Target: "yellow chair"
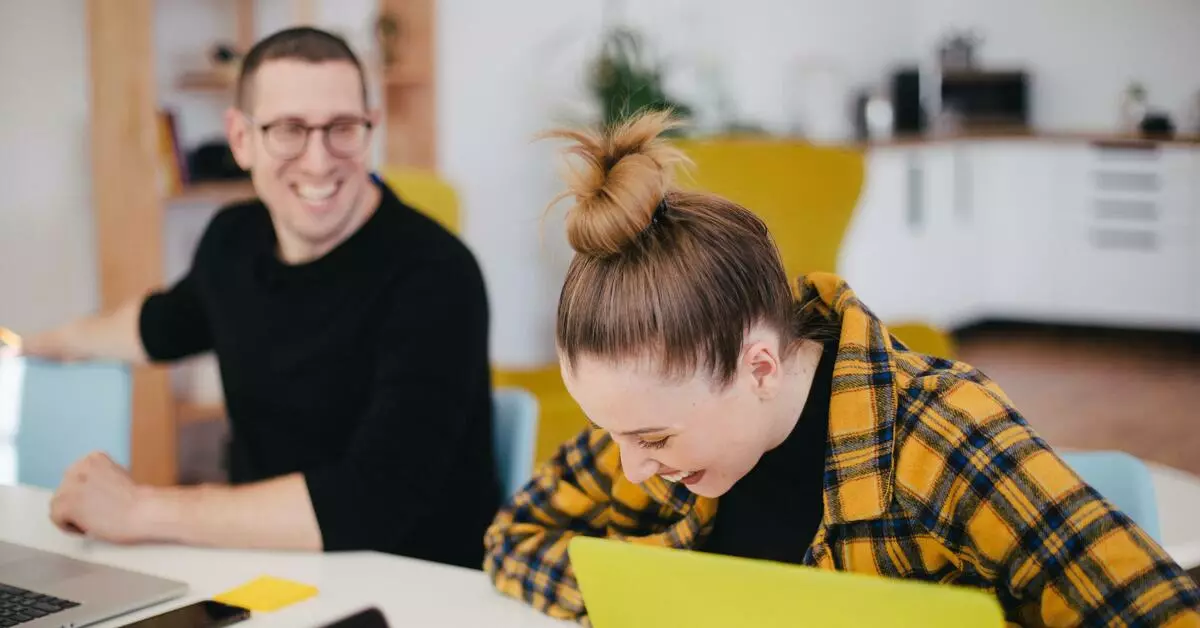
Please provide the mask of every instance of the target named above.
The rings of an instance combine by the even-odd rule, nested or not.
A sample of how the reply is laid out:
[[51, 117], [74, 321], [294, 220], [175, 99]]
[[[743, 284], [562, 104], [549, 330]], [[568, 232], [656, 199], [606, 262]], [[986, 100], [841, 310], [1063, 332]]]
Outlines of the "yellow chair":
[[858, 201], [864, 178], [864, 158], [859, 150], [819, 147], [799, 141], [748, 138], [744, 139], [720, 139], [676, 142], [696, 164], [691, 176], [681, 176], [680, 185], [695, 187], [727, 198], [757, 213], [767, 224], [779, 248], [788, 277], [794, 279], [813, 271], [834, 272], [839, 248]]
[[452, 233], [459, 234], [461, 228], [458, 197], [453, 187], [433, 172], [417, 169], [398, 167], [386, 167], [379, 173], [390, 188], [405, 202], [436, 220]]
[[[675, 144], [685, 150], [695, 165], [692, 175], [683, 177], [680, 182], [726, 197], [755, 212], [766, 222], [779, 248], [786, 272], [793, 279], [814, 271], [836, 272], [838, 252], [859, 199], [864, 179], [864, 156], [860, 150], [817, 146], [798, 141], [763, 138], [733, 138], [683, 141]], [[954, 358], [955, 344], [945, 332], [915, 320], [888, 323], [889, 330], [912, 350], [940, 357]]]

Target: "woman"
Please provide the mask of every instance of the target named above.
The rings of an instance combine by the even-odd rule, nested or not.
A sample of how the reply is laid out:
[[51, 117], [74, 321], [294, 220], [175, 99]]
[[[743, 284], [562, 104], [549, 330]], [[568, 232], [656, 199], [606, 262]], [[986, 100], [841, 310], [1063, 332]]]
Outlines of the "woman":
[[584, 534], [837, 569], [979, 587], [995, 593], [1012, 621], [1032, 626], [1200, 625], [1200, 594], [1192, 581], [1146, 534], [1079, 480], [1031, 429], [998, 387], [968, 365], [909, 352], [836, 275], [807, 275], [794, 296], [768, 231], [753, 213], [715, 195], [681, 190], [671, 176], [686, 158], [659, 136], [673, 124], [666, 113], [643, 114], [607, 134], [557, 130], [549, 135], [574, 142], [570, 150], [583, 164], [569, 173], [567, 236], [575, 252], [559, 302], [556, 337], [564, 382], [595, 425], [566, 445], [500, 513], [486, 535], [486, 569], [499, 590], [556, 617], [585, 620], [586, 612], [565, 552], [571, 536]]

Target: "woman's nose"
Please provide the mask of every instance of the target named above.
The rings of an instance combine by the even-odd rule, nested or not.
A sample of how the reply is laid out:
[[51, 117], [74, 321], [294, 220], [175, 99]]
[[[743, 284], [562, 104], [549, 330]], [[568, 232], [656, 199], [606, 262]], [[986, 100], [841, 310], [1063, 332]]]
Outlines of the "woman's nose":
[[624, 473], [630, 482], [637, 484], [644, 482], [657, 473], [661, 465], [635, 445], [620, 445], [621, 460]]

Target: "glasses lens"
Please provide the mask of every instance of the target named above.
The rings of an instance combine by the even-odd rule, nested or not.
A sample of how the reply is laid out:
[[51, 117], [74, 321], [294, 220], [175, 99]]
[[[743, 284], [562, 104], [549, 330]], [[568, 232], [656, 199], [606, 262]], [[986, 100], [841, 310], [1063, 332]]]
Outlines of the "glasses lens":
[[335, 122], [329, 129], [327, 135], [327, 146], [331, 153], [342, 157], [358, 155], [366, 146], [368, 137], [367, 123], [360, 121]]
[[265, 142], [267, 150], [280, 159], [288, 159], [296, 157], [303, 152], [307, 139], [308, 130], [303, 126], [296, 124], [286, 123], [271, 126], [266, 129], [265, 136]]

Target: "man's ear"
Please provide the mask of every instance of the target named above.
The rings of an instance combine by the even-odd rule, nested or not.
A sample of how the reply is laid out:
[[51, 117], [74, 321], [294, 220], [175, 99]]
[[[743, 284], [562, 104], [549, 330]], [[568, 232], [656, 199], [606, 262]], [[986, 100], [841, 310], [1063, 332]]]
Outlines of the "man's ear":
[[249, 120], [235, 105], [227, 109], [224, 116], [224, 123], [227, 140], [235, 160], [242, 169], [249, 171], [253, 165], [255, 152], [253, 141], [253, 135]]
[[745, 371], [757, 396], [763, 400], [773, 398], [779, 391], [782, 384], [782, 364], [778, 353], [772, 344], [764, 340], [759, 340], [751, 343], [744, 351], [741, 368]]

